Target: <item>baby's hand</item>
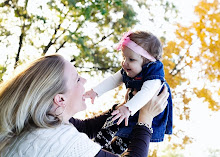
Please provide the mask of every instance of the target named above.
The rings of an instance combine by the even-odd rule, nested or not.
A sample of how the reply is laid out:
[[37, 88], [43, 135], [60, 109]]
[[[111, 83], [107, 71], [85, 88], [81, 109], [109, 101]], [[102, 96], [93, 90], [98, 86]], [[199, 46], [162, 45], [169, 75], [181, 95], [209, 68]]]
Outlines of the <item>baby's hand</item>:
[[128, 119], [130, 115], [130, 110], [125, 106], [120, 106], [118, 109], [112, 112], [112, 115], [115, 115], [113, 119], [111, 120], [114, 121], [119, 118], [118, 122], [117, 123], [118, 126], [125, 118], [125, 126], [128, 126]]
[[92, 103], [93, 105], [94, 103], [95, 98], [97, 95], [97, 93], [92, 90], [94, 89], [92, 89], [88, 91], [84, 94], [85, 98], [90, 98]]

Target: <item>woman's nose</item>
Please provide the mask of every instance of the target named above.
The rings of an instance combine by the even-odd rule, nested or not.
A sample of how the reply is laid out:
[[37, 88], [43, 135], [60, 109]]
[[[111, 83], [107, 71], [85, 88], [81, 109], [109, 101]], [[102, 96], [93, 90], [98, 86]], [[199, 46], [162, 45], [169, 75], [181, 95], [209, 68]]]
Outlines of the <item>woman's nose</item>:
[[84, 84], [88, 81], [84, 78], [82, 77], [81, 77], [83, 85]]

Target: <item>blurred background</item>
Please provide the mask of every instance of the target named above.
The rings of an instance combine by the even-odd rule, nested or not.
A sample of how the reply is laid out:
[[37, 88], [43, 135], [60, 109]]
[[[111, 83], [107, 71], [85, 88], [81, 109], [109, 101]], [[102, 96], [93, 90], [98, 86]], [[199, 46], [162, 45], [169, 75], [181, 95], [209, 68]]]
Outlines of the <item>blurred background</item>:
[[[76, 66], [79, 73], [87, 79], [86, 90], [88, 90], [99, 82], [104, 78], [112, 74], [121, 68], [120, 63], [122, 58], [121, 53], [114, 49], [124, 32], [131, 30], [133, 31], [140, 30], [149, 31], [156, 35], [160, 39], [163, 44], [163, 60], [166, 79], [172, 89], [172, 93], [174, 109], [174, 131], [173, 135], [166, 136], [164, 142], [158, 143], [151, 143], [150, 148], [150, 157], [220, 157], [220, 129], [219, 125], [220, 117], [220, 15], [220, 0], [123, 0], [19, 0], [0, 0], [0, 81], [9, 80], [13, 70], [23, 64], [32, 61], [41, 56], [57, 53], [62, 55]], [[88, 107], [86, 111], [75, 116], [81, 119], [93, 116], [107, 110], [115, 103], [119, 103], [123, 101], [125, 90], [124, 85], [105, 94], [97, 99], [94, 106], [87, 100]]]

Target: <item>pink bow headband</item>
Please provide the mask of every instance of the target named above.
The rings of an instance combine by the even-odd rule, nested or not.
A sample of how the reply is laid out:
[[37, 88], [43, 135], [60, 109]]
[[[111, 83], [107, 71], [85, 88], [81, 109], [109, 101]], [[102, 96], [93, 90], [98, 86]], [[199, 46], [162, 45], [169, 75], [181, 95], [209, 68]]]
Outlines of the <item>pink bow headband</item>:
[[153, 62], [157, 60], [152, 56], [144, 49], [140, 46], [136, 44], [136, 43], [129, 39], [131, 38], [127, 37], [133, 32], [130, 31], [126, 33], [125, 33], [122, 38], [118, 44], [117, 48], [115, 48], [119, 51], [123, 46], [126, 46], [136, 53], [150, 60], [150, 61], [154, 61]]

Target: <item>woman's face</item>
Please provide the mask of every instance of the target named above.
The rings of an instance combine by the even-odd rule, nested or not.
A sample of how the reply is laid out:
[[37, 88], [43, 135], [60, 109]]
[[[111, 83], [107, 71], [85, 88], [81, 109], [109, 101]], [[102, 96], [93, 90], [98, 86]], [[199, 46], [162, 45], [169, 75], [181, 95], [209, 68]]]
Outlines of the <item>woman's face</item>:
[[83, 95], [85, 91], [84, 84], [86, 83], [86, 79], [85, 79], [78, 75], [78, 74], [75, 68], [70, 62], [66, 61], [65, 62], [64, 77], [66, 81], [67, 91], [64, 95], [65, 110], [63, 116], [65, 115], [67, 120], [69, 118], [70, 118], [75, 114], [80, 111], [82, 111], [86, 109], [85, 99], [83, 96]]

